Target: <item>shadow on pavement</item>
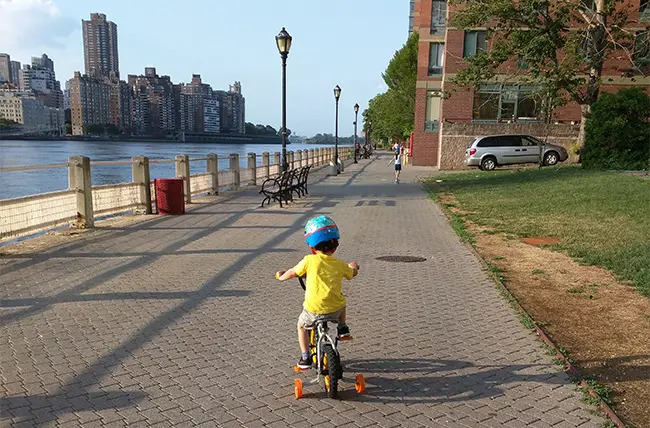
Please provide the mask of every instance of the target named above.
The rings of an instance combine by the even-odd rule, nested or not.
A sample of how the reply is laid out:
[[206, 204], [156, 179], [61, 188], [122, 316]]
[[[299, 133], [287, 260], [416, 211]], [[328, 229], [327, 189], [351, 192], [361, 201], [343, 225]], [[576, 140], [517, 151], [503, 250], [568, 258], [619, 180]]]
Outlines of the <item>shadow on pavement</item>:
[[[552, 366], [544, 364], [536, 365], [476, 365], [468, 361], [452, 360], [378, 359], [380, 360], [356, 360], [344, 362], [347, 377], [359, 373], [364, 375], [366, 384], [366, 393], [358, 396], [352, 387], [341, 394], [342, 399], [354, 399], [365, 402], [398, 403], [407, 404], [426, 403], [431, 404], [440, 403], [461, 402], [500, 396], [504, 394], [503, 385], [511, 383], [522, 383], [533, 382], [554, 385], [566, 385], [565, 374]], [[548, 368], [552, 368], [555, 372], [549, 372]], [[462, 374], [465, 369], [468, 373]], [[519, 373], [525, 370], [528, 373]]]

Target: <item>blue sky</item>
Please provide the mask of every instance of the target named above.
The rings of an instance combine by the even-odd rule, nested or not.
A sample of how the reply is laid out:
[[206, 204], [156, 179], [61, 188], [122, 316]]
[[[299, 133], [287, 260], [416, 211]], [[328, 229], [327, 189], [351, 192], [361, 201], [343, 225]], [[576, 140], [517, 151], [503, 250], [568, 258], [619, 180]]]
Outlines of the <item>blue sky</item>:
[[77, 70], [83, 71], [81, 19], [89, 19], [90, 12], [101, 12], [118, 25], [120, 71], [123, 78], [128, 74], [143, 74], [145, 66], [156, 66], [158, 74], [171, 76], [174, 82], [187, 82], [195, 72], [215, 89], [225, 89], [236, 80], [241, 81], [247, 109], [246, 120], [279, 127], [281, 118], [281, 62], [273, 37], [285, 26], [294, 39], [288, 61], [288, 127], [301, 136], [334, 131], [334, 101], [332, 89], [337, 83], [342, 89], [340, 108], [340, 135], [353, 134], [353, 104], [359, 103], [363, 111], [369, 99], [385, 89], [381, 75], [393, 53], [404, 44], [408, 31], [408, 0], [192, 0], [186, 1], [104, 0], [0, 0], [0, 52], [8, 52], [14, 60], [29, 62], [31, 57], [46, 53], [54, 60], [58, 79], [64, 82]]

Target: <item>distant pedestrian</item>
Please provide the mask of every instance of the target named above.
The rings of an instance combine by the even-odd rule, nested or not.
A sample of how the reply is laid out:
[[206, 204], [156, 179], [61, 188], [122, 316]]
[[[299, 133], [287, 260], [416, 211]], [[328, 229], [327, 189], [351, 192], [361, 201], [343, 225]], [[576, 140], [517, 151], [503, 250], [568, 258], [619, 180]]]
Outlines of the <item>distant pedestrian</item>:
[[401, 170], [402, 164], [402, 157], [398, 150], [394, 155], [394, 158], [393, 158], [389, 161], [388, 166], [390, 166], [392, 162], [393, 164], [394, 162], [395, 172], [395, 183], [399, 183], [399, 178]]

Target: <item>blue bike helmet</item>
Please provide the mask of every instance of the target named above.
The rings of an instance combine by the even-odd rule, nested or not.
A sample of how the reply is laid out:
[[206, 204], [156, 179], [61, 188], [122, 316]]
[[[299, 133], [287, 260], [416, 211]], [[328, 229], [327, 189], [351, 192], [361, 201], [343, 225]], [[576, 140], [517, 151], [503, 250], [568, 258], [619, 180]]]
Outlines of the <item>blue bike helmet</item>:
[[340, 237], [338, 228], [333, 220], [326, 216], [318, 216], [308, 221], [305, 227], [305, 242], [311, 247], [315, 247], [319, 244], [334, 239], [339, 239]]

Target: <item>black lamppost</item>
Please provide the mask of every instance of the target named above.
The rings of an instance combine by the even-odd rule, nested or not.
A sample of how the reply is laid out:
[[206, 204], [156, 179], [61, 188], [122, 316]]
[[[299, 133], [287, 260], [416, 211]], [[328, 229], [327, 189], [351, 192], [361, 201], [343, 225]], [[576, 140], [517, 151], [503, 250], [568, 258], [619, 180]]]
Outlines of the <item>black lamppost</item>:
[[358, 163], [357, 158], [357, 124], [359, 107], [358, 103], [354, 105], [355, 118], [354, 125], [354, 164]]
[[280, 33], [275, 37], [277, 46], [282, 59], [282, 131], [281, 135], [282, 147], [282, 163], [281, 167], [282, 173], [288, 169], [288, 165], [286, 153], [287, 134], [286, 121], [286, 62], [289, 52], [291, 46], [292, 38], [283, 26]]
[[[371, 133], [372, 121], [368, 121], [367, 132], [367, 144], [369, 144], [370, 148], [373, 149], [373, 146], [371, 142]], [[376, 151], [376, 145], [375, 143], [374, 148]]]
[[340, 173], [338, 151], [338, 112], [339, 100], [341, 92], [341, 89], [338, 85], [333, 89], [336, 103], [336, 113], [335, 118], [336, 116], [335, 127], [335, 162], [337, 173]]

